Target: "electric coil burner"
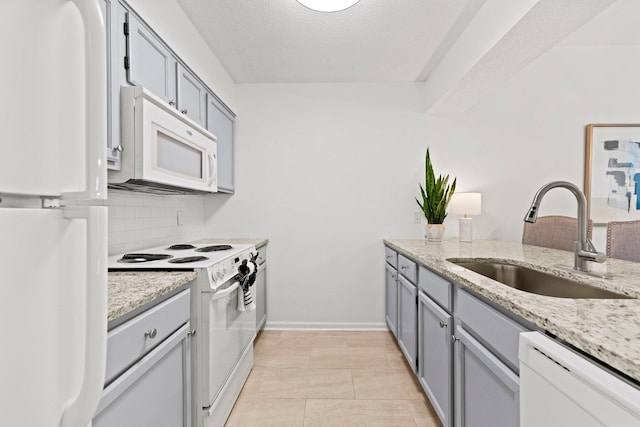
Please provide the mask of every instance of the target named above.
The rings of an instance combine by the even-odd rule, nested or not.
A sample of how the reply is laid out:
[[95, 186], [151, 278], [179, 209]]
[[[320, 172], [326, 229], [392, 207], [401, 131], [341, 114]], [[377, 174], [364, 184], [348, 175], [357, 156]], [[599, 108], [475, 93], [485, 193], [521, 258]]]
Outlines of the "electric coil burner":
[[176, 244], [167, 248], [167, 250], [186, 250], [195, 249], [195, 246], [190, 244]]
[[228, 250], [234, 248], [230, 245], [209, 245], [211, 246], [207, 246], [195, 249], [196, 252], [206, 252], [221, 251]]
[[171, 259], [167, 262], [171, 263], [175, 263], [179, 264], [196, 262], [209, 260], [209, 258], [202, 256], [191, 256], [189, 257], [177, 258]]
[[124, 254], [121, 258], [116, 261], [122, 263], [141, 263], [153, 261], [163, 260], [168, 259], [173, 257], [168, 254], [159, 254], [137, 253], [131, 253], [129, 254]]

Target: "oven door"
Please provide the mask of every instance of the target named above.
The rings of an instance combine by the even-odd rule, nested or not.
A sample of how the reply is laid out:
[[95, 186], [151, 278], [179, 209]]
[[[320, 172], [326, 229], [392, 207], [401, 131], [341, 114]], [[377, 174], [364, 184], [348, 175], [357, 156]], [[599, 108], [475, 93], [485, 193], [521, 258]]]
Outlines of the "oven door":
[[201, 294], [204, 326], [203, 330], [208, 330], [202, 338], [203, 364], [202, 392], [203, 402], [208, 402], [210, 407], [216, 399], [225, 382], [240, 359], [243, 352], [248, 345], [252, 345], [252, 341], [255, 335], [255, 329], [256, 315], [255, 311], [238, 311], [238, 294], [243, 292], [237, 281], [230, 281], [213, 292], [205, 292]]

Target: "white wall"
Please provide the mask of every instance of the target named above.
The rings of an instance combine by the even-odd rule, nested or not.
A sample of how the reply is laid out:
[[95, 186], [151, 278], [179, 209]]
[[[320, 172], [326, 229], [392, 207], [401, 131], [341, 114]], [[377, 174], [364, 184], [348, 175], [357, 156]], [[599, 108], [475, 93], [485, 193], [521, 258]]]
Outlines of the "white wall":
[[428, 135], [417, 88], [413, 85], [335, 84], [286, 84], [282, 85], [239, 85], [236, 92], [243, 111], [237, 122], [237, 186], [235, 195], [210, 198], [205, 201], [208, 234], [219, 236], [264, 236], [270, 239], [268, 250], [268, 295], [269, 327], [384, 327], [384, 292], [382, 284], [383, 236], [422, 237], [422, 225], [411, 223], [411, 212], [419, 210], [413, 198], [417, 193]]

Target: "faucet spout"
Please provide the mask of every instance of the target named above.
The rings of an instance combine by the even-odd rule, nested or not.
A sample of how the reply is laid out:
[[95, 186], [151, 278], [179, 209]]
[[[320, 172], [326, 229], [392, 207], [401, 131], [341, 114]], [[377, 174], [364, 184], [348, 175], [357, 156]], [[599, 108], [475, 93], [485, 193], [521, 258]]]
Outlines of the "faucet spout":
[[574, 269], [582, 271], [587, 271], [587, 261], [603, 262], [607, 259], [604, 254], [597, 252], [591, 241], [587, 238], [587, 204], [585, 195], [575, 184], [565, 181], [553, 181], [540, 188], [535, 195], [532, 204], [524, 218], [524, 222], [535, 223], [537, 219], [539, 207], [542, 200], [546, 193], [551, 189], [560, 187], [569, 190], [576, 197], [577, 203], [577, 224], [578, 228], [577, 239], [575, 246]]

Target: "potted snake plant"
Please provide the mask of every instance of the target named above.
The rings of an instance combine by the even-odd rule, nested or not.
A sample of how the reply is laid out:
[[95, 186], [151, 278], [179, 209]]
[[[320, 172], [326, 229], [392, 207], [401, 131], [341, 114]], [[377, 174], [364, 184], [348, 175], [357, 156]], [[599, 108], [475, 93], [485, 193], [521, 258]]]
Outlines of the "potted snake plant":
[[441, 241], [444, 233], [444, 227], [443, 223], [447, 215], [447, 207], [455, 191], [456, 183], [456, 177], [450, 185], [449, 182], [449, 175], [444, 176], [440, 175], [436, 178], [428, 149], [427, 147], [425, 162], [425, 185], [419, 184], [422, 198], [422, 204], [416, 197], [416, 202], [420, 207], [427, 221], [425, 232], [425, 237], [430, 241]]

